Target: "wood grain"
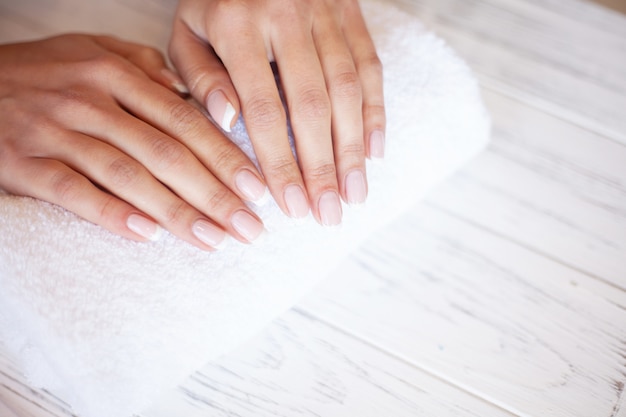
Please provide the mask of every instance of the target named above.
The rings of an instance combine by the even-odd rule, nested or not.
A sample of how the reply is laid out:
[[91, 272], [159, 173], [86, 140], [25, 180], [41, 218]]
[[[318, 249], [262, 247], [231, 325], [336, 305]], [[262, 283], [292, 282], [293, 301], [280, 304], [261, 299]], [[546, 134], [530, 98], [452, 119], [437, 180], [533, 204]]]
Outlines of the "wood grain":
[[623, 116], [626, 105], [626, 23], [626, 17], [580, 2], [570, 1], [547, 4], [539, 1], [485, 0], [404, 0], [405, 6], [424, 18], [435, 31], [451, 43], [476, 71], [483, 85], [521, 100], [535, 107], [626, 144], [626, 120]]
[[488, 150], [452, 179], [432, 193], [428, 199], [429, 204], [481, 226], [598, 278], [609, 282], [622, 290], [626, 289], [626, 206], [626, 147], [613, 141], [568, 123], [499, 94], [486, 91], [484, 97], [494, 117], [493, 140]]
[[188, 379], [179, 390], [162, 399], [153, 409], [143, 414], [146, 417], [166, 417], [177, 415], [192, 417], [237, 415], [255, 417], [284, 416], [323, 416], [327, 417], [352, 415], [378, 417], [382, 415], [395, 416], [512, 416], [512, 414], [452, 386], [408, 364], [403, 360], [340, 331], [299, 310], [293, 310], [286, 314], [250, 343], [216, 363], [208, 366]]
[[485, 230], [424, 205], [375, 237], [347, 263], [314, 295], [301, 304], [306, 311], [334, 325], [439, 377], [516, 414], [526, 416], [610, 416], [622, 393], [620, 389], [626, 369], [623, 359], [626, 354], [626, 294], [593, 278], [539, 255]]
[[[626, 116], [626, 18], [582, 0], [402, 0], [402, 7], [420, 16], [469, 62], [479, 77], [494, 123], [494, 139], [488, 150], [436, 190], [422, 204], [376, 236], [342, 264], [318, 290], [249, 343], [190, 377], [180, 388], [165, 394], [143, 417], [266, 416], [451, 416], [626, 417]], [[23, 0], [0, 3], [0, 42], [30, 39], [65, 31], [93, 31], [107, 33], [165, 48], [175, 0], [137, 0], [102, 2]], [[13, 361], [0, 349], [0, 400], [23, 417], [70, 417], [67, 407], [48, 393], [29, 387]]]

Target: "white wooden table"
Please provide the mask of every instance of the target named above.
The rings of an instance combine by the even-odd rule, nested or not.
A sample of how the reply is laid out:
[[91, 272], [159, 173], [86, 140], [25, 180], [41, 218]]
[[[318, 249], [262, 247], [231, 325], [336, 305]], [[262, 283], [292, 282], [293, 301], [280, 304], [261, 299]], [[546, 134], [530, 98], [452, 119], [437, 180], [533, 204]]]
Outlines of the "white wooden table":
[[[403, 6], [417, 14], [462, 55], [476, 71], [494, 121], [493, 141], [487, 150], [397, 222], [373, 238], [369, 244], [345, 261], [329, 281], [251, 342], [192, 376], [185, 384], [160, 400], [144, 417], [265, 416], [525, 416], [626, 417], [626, 345], [626, 17], [579, 0], [404, 0]], [[105, 31], [163, 48], [170, 33], [159, 21], [168, 21], [175, 0], [121, 0], [89, 5], [81, 1], [0, 0], [0, 42], [50, 35], [61, 30]], [[48, 394], [27, 387], [7, 355], [0, 354], [0, 399], [23, 417], [70, 416], [65, 407]]]

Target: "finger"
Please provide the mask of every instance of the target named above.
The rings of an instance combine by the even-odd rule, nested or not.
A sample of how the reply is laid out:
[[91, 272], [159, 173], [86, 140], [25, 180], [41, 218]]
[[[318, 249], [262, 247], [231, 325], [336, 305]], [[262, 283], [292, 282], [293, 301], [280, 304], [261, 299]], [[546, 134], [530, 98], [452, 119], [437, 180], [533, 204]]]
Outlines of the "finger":
[[[284, 212], [294, 218], [303, 218], [309, 213], [309, 204], [305, 186], [287, 136], [286, 117], [284, 108], [280, 99], [272, 70], [267, 58], [266, 48], [261, 35], [252, 25], [233, 26], [231, 33], [237, 33], [237, 43], [243, 46], [238, 48], [228, 47], [225, 38], [214, 43], [215, 49], [227, 68], [240, 100], [246, 126], [262, 171], [275, 200]], [[249, 66], [251, 62], [259, 63], [252, 72]]]
[[344, 35], [352, 54], [361, 83], [363, 95], [363, 109], [364, 135], [366, 147], [366, 154], [371, 158], [383, 158], [385, 150], [385, 129], [386, 121], [384, 101], [382, 64], [378, 56], [357, 2], [353, 1], [347, 9], [344, 24]]
[[[148, 170], [136, 161], [113, 147], [96, 139], [78, 133], [64, 132], [62, 139], [57, 137], [55, 150], [49, 156], [62, 161], [76, 172], [84, 176], [113, 195], [141, 210], [162, 225], [172, 233], [182, 239], [203, 249], [220, 248], [225, 241], [226, 233], [200, 212], [185, 202], [152, 176]], [[136, 221], [134, 217], [130, 221]]]
[[[221, 137], [214, 126], [196, 110], [179, 97], [164, 89], [156, 88], [145, 77], [136, 77], [127, 72], [106, 84], [117, 85], [119, 89], [110, 93], [119, 95], [108, 104], [102, 100], [89, 106], [66, 104], [65, 111], [57, 116], [64, 125], [70, 123], [77, 130], [89, 136], [97, 137], [135, 159], [149, 170], [153, 176], [172, 190], [176, 195], [214, 221], [234, 237], [243, 242], [251, 242], [260, 236], [263, 231], [263, 223], [229, 188], [219, 181], [184, 143], [169, 136], [159, 129], [159, 124], [178, 123], [182, 125], [204, 123], [213, 130], [213, 136]], [[149, 121], [151, 117], [159, 121], [154, 126], [120, 109], [118, 103]], [[176, 109], [191, 109], [195, 112], [182, 119]], [[156, 220], [172, 218], [169, 222], [176, 222], [178, 214], [170, 210], [171, 214]], [[230, 182], [235, 182], [246, 168], [238, 167], [237, 175]], [[249, 165], [249, 175], [254, 168], [246, 156], [240, 156]], [[161, 223], [165, 228], [172, 229], [168, 224]], [[106, 73], [115, 73], [112, 68]]]
[[161, 229], [153, 220], [129, 204], [97, 188], [86, 178], [60, 162], [55, 160], [39, 158], [32, 158], [22, 164], [13, 171], [17, 177], [21, 178], [21, 183], [29, 186], [17, 191], [20, 195], [26, 195], [61, 206], [87, 220], [103, 227], [114, 233], [133, 240], [139, 241], [156, 240], [160, 235]]
[[239, 113], [239, 100], [225, 68], [210, 46], [201, 40], [181, 21], [177, 20], [174, 24], [169, 49], [169, 55], [175, 67], [179, 70], [182, 77], [188, 86], [192, 95], [196, 100], [204, 105], [213, 119], [224, 131], [229, 132], [236, 121]]
[[[184, 200], [218, 224], [234, 237], [243, 242], [252, 242], [260, 236], [263, 230], [262, 222], [235, 194], [209, 171], [184, 144], [162, 133], [148, 124], [131, 117], [124, 119], [119, 116], [116, 128], [112, 128], [109, 138], [115, 147], [132, 156], [150, 171], [153, 176]], [[175, 222], [177, 214], [164, 216], [169, 223]]]
[[314, 216], [323, 225], [337, 225], [341, 222], [342, 212], [338, 191], [337, 176], [331, 131], [331, 107], [321, 66], [310, 31], [299, 25], [294, 25], [292, 30], [287, 30], [274, 38], [272, 42], [291, 120], [299, 163], [310, 200]]
[[[185, 188], [193, 187], [197, 188], [201, 179], [206, 178], [209, 170], [218, 181], [212, 181], [214, 187], [219, 185], [220, 191], [224, 196], [225, 201], [215, 201], [222, 205], [224, 209], [235, 206], [244, 207], [239, 198], [261, 205], [267, 198], [268, 192], [266, 184], [249, 158], [234, 144], [215, 128], [201, 112], [180, 98], [166, 91], [153, 89], [147, 81], [139, 78], [135, 80], [125, 76], [120, 89], [114, 93], [119, 102], [132, 113], [169, 136], [178, 140], [172, 143], [162, 135], [158, 136], [171, 146], [170, 152], [179, 149], [181, 144], [183, 149], [179, 151], [185, 154], [181, 156], [184, 169], [190, 176], [186, 178]], [[125, 131], [144, 131], [147, 136], [153, 129], [131, 119], [128, 126], [115, 133], [116, 137], [124, 137]], [[113, 113], [109, 111], [103, 114], [106, 120], [101, 120], [101, 126], [105, 127], [112, 123], [121, 128], [124, 127], [112, 117]], [[239, 199], [234, 200], [235, 195], [225, 190], [233, 190]], [[112, 132], [117, 128], [113, 127]]]
[[113, 53], [121, 56], [134, 64], [147, 74], [149, 78], [158, 83], [183, 95], [190, 93], [183, 81], [178, 75], [168, 68], [162, 53], [155, 48], [125, 41], [109, 36], [94, 36], [92, 39], [100, 46]]
[[338, 24], [330, 13], [321, 13], [314, 27], [314, 33], [316, 45], [323, 69], [332, 106], [332, 133], [338, 182], [343, 200], [350, 204], [359, 204], [364, 202], [367, 196], [367, 187], [365, 161], [365, 149], [363, 133], [362, 98], [360, 81], [350, 52]]

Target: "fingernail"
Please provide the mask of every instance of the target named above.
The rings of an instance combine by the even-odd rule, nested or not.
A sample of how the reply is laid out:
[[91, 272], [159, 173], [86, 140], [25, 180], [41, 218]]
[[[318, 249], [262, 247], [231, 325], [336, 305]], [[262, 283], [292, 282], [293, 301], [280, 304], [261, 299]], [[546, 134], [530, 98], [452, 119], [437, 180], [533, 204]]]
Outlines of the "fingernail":
[[126, 223], [128, 228], [135, 233], [151, 241], [157, 241], [161, 237], [163, 230], [158, 224], [147, 218], [141, 215], [137, 214], [131, 214], [127, 219]]
[[250, 214], [244, 210], [240, 210], [235, 213], [232, 217], [231, 222], [234, 229], [242, 236], [247, 240], [251, 242], [255, 240], [260, 237], [264, 230], [263, 224]]
[[297, 185], [290, 185], [285, 189], [284, 194], [284, 198], [290, 217], [298, 219], [303, 218], [307, 216], [309, 212], [309, 204], [307, 199], [301, 187]]
[[374, 130], [370, 135], [370, 157], [374, 159], [380, 159], [384, 158], [385, 152], [385, 136], [383, 132], [379, 130]]
[[212, 117], [220, 126], [225, 132], [230, 132], [233, 119], [236, 114], [235, 110], [222, 91], [217, 90], [208, 96], [207, 103], [207, 109]]
[[225, 232], [220, 228], [213, 224], [205, 220], [200, 219], [195, 222], [192, 226], [192, 231], [195, 236], [204, 243], [216, 249], [221, 249], [225, 245], [227, 236]]
[[267, 187], [263, 184], [259, 178], [247, 169], [243, 169], [236, 175], [235, 182], [236, 186], [245, 197], [248, 200], [258, 205], [261, 205], [265, 203], [269, 197], [269, 192]]
[[322, 224], [326, 226], [333, 226], [341, 224], [342, 212], [341, 203], [338, 194], [334, 191], [327, 191], [319, 198], [319, 211]]
[[179, 93], [184, 94], [189, 94], [189, 91], [179, 76], [170, 70], [165, 68], [160, 71], [168, 80], [171, 84]]
[[345, 178], [345, 186], [347, 201], [348, 204], [360, 204], [364, 203], [367, 197], [367, 186], [366, 182], [365, 175], [362, 170], [357, 169], [350, 172]]

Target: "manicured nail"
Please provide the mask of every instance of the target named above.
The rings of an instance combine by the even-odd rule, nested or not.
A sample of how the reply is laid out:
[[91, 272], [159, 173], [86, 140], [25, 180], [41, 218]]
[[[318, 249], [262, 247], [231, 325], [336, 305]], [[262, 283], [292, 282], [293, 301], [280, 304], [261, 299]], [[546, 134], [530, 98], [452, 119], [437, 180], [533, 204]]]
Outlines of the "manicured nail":
[[362, 170], [357, 169], [350, 172], [345, 178], [345, 186], [347, 201], [348, 204], [360, 204], [364, 203], [367, 197], [367, 187], [365, 175]]
[[170, 70], [165, 68], [160, 71], [168, 80], [171, 84], [179, 93], [184, 94], [189, 94], [189, 91], [179, 76]]
[[301, 187], [297, 185], [289, 185], [284, 192], [284, 198], [290, 217], [298, 219], [303, 218], [307, 216], [309, 212], [309, 204], [307, 199]]
[[242, 236], [248, 241], [251, 242], [255, 240], [261, 236], [264, 231], [264, 227], [262, 223], [250, 214], [243, 210], [239, 210], [232, 216], [231, 221], [233, 228]]
[[263, 184], [259, 178], [247, 169], [243, 169], [236, 175], [235, 182], [237, 187], [247, 200], [259, 205], [263, 205], [269, 198], [269, 192], [267, 187]]
[[227, 236], [225, 232], [221, 229], [215, 225], [205, 220], [200, 219], [195, 222], [192, 226], [192, 231], [195, 236], [204, 243], [216, 249], [221, 249], [225, 245]]
[[163, 230], [158, 224], [147, 218], [141, 215], [137, 214], [131, 214], [127, 219], [127, 226], [130, 230], [139, 235], [151, 241], [157, 241], [161, 237]]
[[319, 210], [321, 221], [324, 226], [333, 226], [341, 224], [342, 212], [341, 203], [338, 194], [334, 191], [327, 191], [319, 198]]
[[374, 159], [380, 159], [384, 158], [385, 152], [385, 136], [383, 132], [379, 130], [374, 130], [370, 135], [370, 157]]
[[231, 131], [231, 126], [236, 113], [234, 108], [222, 91], [218, 90], [209, 95], [207, 102], [207, 109], [212, 117], [220, 126], [224, 131], [229, 132]]

